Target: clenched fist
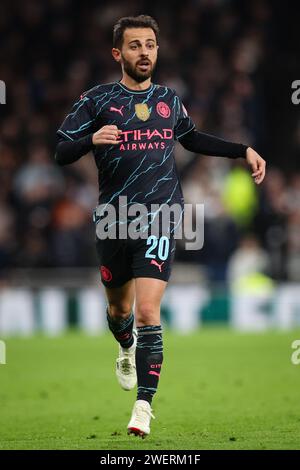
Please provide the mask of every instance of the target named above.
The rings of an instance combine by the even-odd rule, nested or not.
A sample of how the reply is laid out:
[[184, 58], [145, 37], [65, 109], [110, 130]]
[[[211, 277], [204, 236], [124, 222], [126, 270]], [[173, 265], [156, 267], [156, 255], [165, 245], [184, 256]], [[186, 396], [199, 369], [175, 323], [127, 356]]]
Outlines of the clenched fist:
[[122, 131], [117, 128], [117, 126], [113, 125], [105, 125], [96, 132], [93, 134], [92, 141], [94, 145], [112, 145], [120, 143], [119, 138], [122, 132]]

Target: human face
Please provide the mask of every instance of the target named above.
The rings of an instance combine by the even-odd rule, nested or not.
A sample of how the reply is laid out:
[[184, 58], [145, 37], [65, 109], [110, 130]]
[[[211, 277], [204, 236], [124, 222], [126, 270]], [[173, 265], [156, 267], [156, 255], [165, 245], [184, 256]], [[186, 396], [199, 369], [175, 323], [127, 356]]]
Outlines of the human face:
[[135, 81], [141, 83], [145, 81], [151, 77], [153, 73], [157, 60], [158, 47], [154, 31], [150, 28], [128, 28], [124, 31], [123, 38], [123, 43], [121, 50], [117, 49], [113, 49], [113, 55], [116, 60], [121, 63], [123, 73], [125, 73]]

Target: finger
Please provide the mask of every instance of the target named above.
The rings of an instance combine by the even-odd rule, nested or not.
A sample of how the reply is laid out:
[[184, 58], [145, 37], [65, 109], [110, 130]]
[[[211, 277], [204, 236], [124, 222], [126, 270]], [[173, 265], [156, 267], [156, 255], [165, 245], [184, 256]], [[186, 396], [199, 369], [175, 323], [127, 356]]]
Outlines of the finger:
[[111, 143], [116, 144], [120, 142], [117, 139], [109, 137], [103, 137], [103, 136], [97, 139], [96, 138], [95, 144], [98, 145], [105, 145], [109, 143]]
[[118, 130], [118, 129], [116, 125], [106, 125], [102, 127], [106, 129], [111, 129]]
[[254, 173], [258, 171], [259, 167], [258, 166], [258, 161], [256, 159], [252, 162], [251, 167], [252, 165], [252, 169]]
[[263, 180], [265, 176], [265, 172], [263, 171], [260, 176], [259, 176], [255, 178], [255, 182], [256, 184], [260, 184]]
[[255, 173], [258, 173], [254, 176], [256, 176], [262, 181], [264, 179], [265, 173], [265, 163], [264, 161], [260, 161], [259, 164], [259, 170]]
[[263, 181], [265, 177], [266, 172], [265, 171], [265, 167], [262, 172], [261, 181]]
[[103, 135], [102, 137], [102, 141], [103, 139], [106, 140], [113, 140], [115, 141], [119, 138], [115, 135], [107, 134], [109, 135]]
[[106, 145], [111, 144], [115, 145], [120, 143], [120, 142], [116, 140], [102, 139], [101, 144]]
[[256, 177], [254, 180], [256, 184], [260, 184], [261, 177]]
[[255, 177], [260, 177], [262, 175], [263, 171], [261, 168], [260, 170], [259, 170], [252, 175]]
[[109, 133], [107, 132], [103, 134], [102, 133], [102, 138], [106, 138], [113, 139], [118, 137], [118, 134], [116, 133], [109, 132]]
[[118, 136], [120, 131], [116, 128], [110, 128], [115, 126], [105, 126], [105, 128], [100, 129], [97, 133], [98, 135], [98, 132], [101, 137], [114, 136]]

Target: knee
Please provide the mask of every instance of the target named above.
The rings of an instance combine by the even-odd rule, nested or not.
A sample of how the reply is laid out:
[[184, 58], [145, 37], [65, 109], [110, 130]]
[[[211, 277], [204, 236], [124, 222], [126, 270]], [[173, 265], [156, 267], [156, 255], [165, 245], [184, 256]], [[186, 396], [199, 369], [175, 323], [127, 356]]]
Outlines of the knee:
[[132, 310], [132, 306], [129, 302], [123, 301], [121, 302], [109, 302], [108, 304], [108, 308], [110, 317], [117, 319], [126, 319], [130, 314]]
[[138, 325], [141, 326], [154, 325], [158, 324], [159, 320], [159, 317], [160, 309], [156, 307], [156, 305], [150, 302], [143, 302], [141, 303], [136, 305], [136, 320]]

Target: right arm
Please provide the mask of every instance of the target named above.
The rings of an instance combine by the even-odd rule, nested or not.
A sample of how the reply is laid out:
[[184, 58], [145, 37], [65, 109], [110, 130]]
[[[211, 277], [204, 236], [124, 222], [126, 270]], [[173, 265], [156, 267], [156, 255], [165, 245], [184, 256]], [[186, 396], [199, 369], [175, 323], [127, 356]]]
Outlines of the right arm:
[[121, 132], [116, 126], [112, 125], [106, 125], [99, 129], [97, 132], [89, 134], [77, 140], [65, 140], [61, 135], [56, 148], [55, 159], [58, 164], [62, 166], [68, 164], [70, 164], [76, 161], [84, 155], [91, 151], [95, 145], [114, 145], [119, 143], [117, 139], [120, 136]]
[[109, 145], [118, 143], [117, 140], [121, 132], [113, 125], [105, 125], [95, 132], [95, 127], [97, 130], [97, 114], [93, 100], [88, 95], [82, 95], [80, 100], [75, 103], [70, 113], [68, 114], [57, 132], [58, 138], [58, 143], [56, 148], [55, 159], [59, 165], [66, 165], [74, 162], [90, 151], [97, 145]]

